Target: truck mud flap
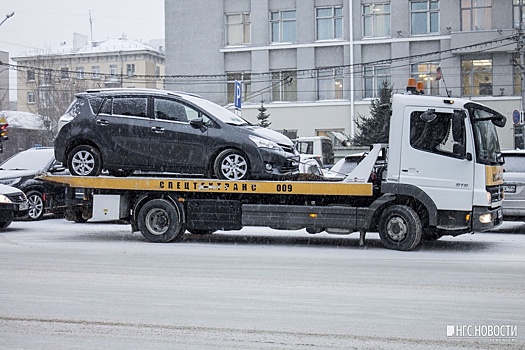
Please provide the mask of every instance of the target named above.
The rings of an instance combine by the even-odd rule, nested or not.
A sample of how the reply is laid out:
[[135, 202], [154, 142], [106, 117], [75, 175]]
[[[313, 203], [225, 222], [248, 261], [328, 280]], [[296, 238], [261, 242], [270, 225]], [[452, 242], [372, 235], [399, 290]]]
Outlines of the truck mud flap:
[[283, 229], [297, 229], [306, 227], [319, 228], [336, 228], [353, 229], [359, 227], [359, 224], [363, 222], [365, 216], [365, 212], [356, 207], [344, 206], [301, 206], [279, 205], [249, 204], [242, 204], [242, 226], [264, 226]]

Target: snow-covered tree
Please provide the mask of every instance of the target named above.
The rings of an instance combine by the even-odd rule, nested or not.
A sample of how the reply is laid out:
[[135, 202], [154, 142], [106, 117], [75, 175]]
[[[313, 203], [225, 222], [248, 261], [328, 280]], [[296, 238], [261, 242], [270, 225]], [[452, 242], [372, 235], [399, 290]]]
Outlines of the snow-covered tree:
[[390, 118], [392, 113], [391, 108], [391, 101], [393, 89], [389, 82], [384, 81], [378, 91], [379, 97], [371, 101], [370, 112], [370, 118], [359, 114], [355, 121], [357, 127], [357, 131], [355, 135], [352, 139], [352, 144], [355, 146], [368, 146], [375, 143], [387, 143], [389, 138], [389, 130]]
[[261, 105], [258, 109], [259, 113], [257, 116], [257, 118], [259, 121], [258, 125], [262, 127], [267, 128], [271, 125], [271, 123], [268, 119], [270, 115], [270, 114], [265, 113], [267, 110], [268, 109], [263, 106], [264, 100], [261, 101]]

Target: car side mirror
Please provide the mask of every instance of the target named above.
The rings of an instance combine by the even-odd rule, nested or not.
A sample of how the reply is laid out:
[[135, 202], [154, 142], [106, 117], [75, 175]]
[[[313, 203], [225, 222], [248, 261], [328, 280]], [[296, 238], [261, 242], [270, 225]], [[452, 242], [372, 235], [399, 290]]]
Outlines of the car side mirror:
[[190, 120], [190, 124], [193, 128], [198, 129], [200, 129], [203, 133], [206, 129], [206, 127], [205, 127], [203, 118], [199, 117], [200, 118], [197, 118]]
[[61, 172], [65, 171], [66, 169], [62, 163], [56, 163], [58, 164], [54, 164], [49, 170], [50, 173]]

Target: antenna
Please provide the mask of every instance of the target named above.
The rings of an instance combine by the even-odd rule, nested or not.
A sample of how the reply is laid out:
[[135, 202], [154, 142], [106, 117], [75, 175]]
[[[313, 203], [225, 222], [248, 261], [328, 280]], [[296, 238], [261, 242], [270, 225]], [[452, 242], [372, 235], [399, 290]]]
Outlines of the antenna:
[[93, 20], [91, 14], [91, 12], [92, 10], [87, 11], [89, 12], [89, 16], [90, 30], [90, 41], [93, 41]]

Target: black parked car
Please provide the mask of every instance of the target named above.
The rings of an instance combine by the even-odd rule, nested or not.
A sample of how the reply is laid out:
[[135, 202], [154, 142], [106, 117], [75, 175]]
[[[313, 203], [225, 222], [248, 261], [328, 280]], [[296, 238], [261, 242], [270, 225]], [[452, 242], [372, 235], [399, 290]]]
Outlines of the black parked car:
[[22, 191], [16, 188], [6, 185], [0, 184], [0, 229], [6, 228], [11, 224], [14, 219], [23, 219], [27, 217], [29, 205], [26, 197]]
[[65, 206], [65, 187], [62, 185], [40, 180], [34, 178], [38, 173], [47, 172], [62, 174], [69, 174], [64, 166], [55, 160], [53, 148], [31, 148], [20, 152], [9, 158], [0, 165], [0, 184], [12, 186], [20, 189], [26, 194], [29, 204], [29, 213], [28, 218], [31, 220], [39, 220], [47, 213], [59, 214], [64, 212]]
[[250, 124], [229, 110], [195, 95], [148, 89], [100, 89], [80, 93], [60, 121], [60, 129], [55, 140], [55, 155], [57, 160], [66, 164], [71, 174], [78, 176], [98, 176], [105, 169], [110, 175], [127, 176], [136, 170], [159, 172], [167, 172], [235, 180], [251, 179], [266, 179], [290, 177], [298, 173], [299, 156], [290, 139], [275, 131]]

